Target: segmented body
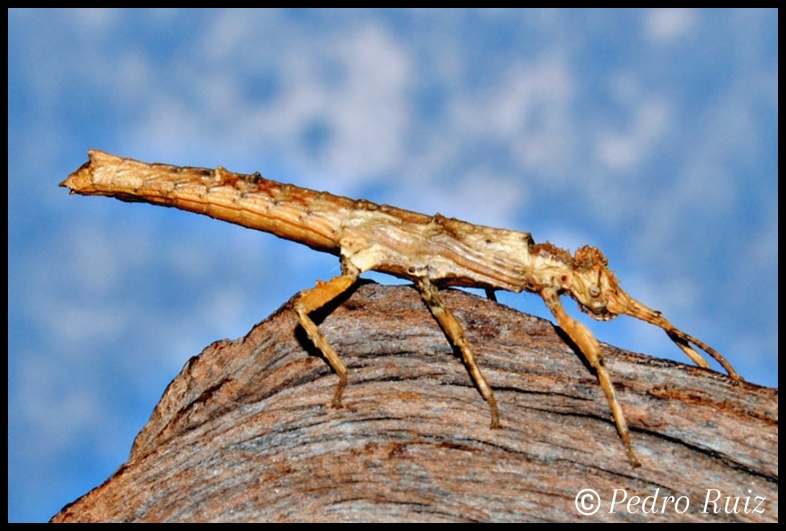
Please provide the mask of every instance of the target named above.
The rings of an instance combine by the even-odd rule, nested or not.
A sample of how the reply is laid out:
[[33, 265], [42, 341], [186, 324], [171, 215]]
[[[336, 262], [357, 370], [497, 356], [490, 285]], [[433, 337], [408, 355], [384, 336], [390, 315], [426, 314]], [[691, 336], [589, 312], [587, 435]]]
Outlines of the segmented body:
[[90, 161], [62, 183], [76, 193], [87, 195], [105, 195], [132, 202], [140, 201], [190, 211], [269, 233], [304, 244], [316, 250], [342, 256], [361, 271], [374, 270], [408, 279], [422, 277], [424, 273], [440, 286], [467, 286], [519, 292], [526, 289], [537, 293], [541, 283], [532, 282], [537, 273], [532, 266], [533, 248], [541, 261], [566, 262], [569, 254], [552, 246], [536, 246], [529, 233], [476, 225], [439, 215], [430, 216], [398, 208], [307, 189], [266, 179], [259, 174], [237, 174], [220, 167], [216, 170], [145, 163], [91, 149]]
[[718, 353], [704, 343], [674, 327], [658, 313], [628, 296], [620, 287], [600, 250], [585, 245], [573, 255], [549, 243], [535, 244], [529, 233], [476, 225], [439, 215], [429, 216], [394, 207], [318, 192], [265, 179], [258, 173], [248, 175], [232, 173], [221, 167], [214, 170], [146, 163], [90, 149], [90, 160], [60, 184], [77, 194], [112, 196], [125, 201], [141, 201], [190, 211], [265, 232], [340, 256], [343, 274], [302, 293], [295, 308], [301, 325], [340, 378], [332, 403], [340, 408], [343, 388], [347, 385], [347, 367], [308, 315], [351, 287], [363, 271], [374, 270], [412, 280], [452, 344], [460, 350], [471, 377], [491, 409], [492, 429], [500, 426], [495, 396], [476, 363], [461, 325], [444, 305], [437, 291], [440, 286], [463, 286], [485, 288], [491, 296], [496, 289], [518, 292], [525, 290], [538, 294], [595, 370], [612, 411], [614, 420], [632, 466], [639, 466], [630, 442], [629, 430], [596, 339], [587, 328], [564, 312], [559, 296], [573, 296], [581, 310], [597, 320], [607, 320], [623, 313], [663, 328], [669, 336], [699, 367], [710, 368], [707, 362], [690, 345], [696, 345], [718, 361], [733, 379], [740, 379], [729, 363]]

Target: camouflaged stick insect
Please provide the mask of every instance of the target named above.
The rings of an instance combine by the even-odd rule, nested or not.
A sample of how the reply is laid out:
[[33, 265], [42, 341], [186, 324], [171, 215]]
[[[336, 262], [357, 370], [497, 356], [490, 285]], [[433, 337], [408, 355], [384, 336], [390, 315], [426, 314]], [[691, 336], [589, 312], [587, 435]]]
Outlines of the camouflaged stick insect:
[[598, 343], [588, 328], [565, 313], [559, 296], [566, 294], [574, 298], [582, 311], [597, 320], [608, 320], [622, 313], [661, 327], [697, 366], [710, 369], [708, 362], [691, 347], [691, 343], [719, 362], [733, 380], [741, 379], [728, 362], [716, 351], [695, 338], [679, 330], [658, 313], [628, 296], [619, 286], [602, 253], [596, 248], [583, 246], [574, 255], [549, 243], [535, 244], [529, 233], [476, 225], [439, 215], [429, 216], [363, 200], [356, 200], [267, 180], [257, 173], [251, 175], [235, 174], [219, 166], [216, 170], [146, 163], [90, 149], [88, 161], [62, 183], [72, 194], [112, 196], [124, 201], [143, 202], [182, 209], [270, 233], [340, 257], [342, 274], [301, 293], [295, 307], [299, 322], [340, 379], [331, 404], [340, 408], [343, 391], [347, 384], [347, 368], [309, 315], [353, 286], [362, 272], [373, 270], [413, 281], [450, 342], [460, 351], [472, 379], [491, 409], [491, 428], [500, 428], [498, 410], [494, 394], [476, 363], [462, 326], [442, 301], [437, 287], [454, 286], [484, 288], [492, 300], [495, 290], [526, 291], [540, 295], [560, 325], [593, 367], [611, 408], [616, 427], [632, 467], [640, 466], [631, 446], [629, 430]]

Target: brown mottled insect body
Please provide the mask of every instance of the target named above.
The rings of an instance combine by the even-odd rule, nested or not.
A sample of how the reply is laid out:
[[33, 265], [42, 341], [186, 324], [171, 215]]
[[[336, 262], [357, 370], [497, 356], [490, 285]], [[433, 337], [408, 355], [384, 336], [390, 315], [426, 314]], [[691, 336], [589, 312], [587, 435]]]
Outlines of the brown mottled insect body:
[[536, 244], [529, 233], [476, 225], [439, 215], [430, 216], [368, 201], [346, 198], [267, 180], [258, 172], [248, 175], [232, 173], [219, 166], [216, 170], [146, 163], [90, 149], [90, 160], [60, 184], [79, 194], [112, 196], [125, 201], [139, 201], [186, 210], [273, 234], [340, 257], [342, 274], [301, 293], [295, 308], [300, 323], [340, 379], [332, 403], [340, 408], [343, 391], [347, 384], [347, 368], [309, 315], [351, 287], [363, 272], [373, 270], [414, 281], [424, 301], [452, 344], [459, 349], [468, 372], [491, 409], [491, 428], [499, 427], [498, 407], [493, 392], [477, 364], [462, 327], [440, 298], [438, 287], [455, 286], [483, 288], [493, 300], [495, 290], [528, 291], [540, 295], [556, 319], [593, 367], [611, 408], [615, 423], [631, 464], [638, 467], [624, 414], [617, 398], [598, 343], [588, 328], [568, 315], [561, 304], [560, 295], [573, 296], [582, 311], [597, 320], [607, 320], [623, 313], [659, 326], [699, 367], [710, 368], [707, 362], [690, 345], [695, 345], [718, 361], [733, 379], [740, 379], [729, 363], [709, 346], [677, 329], [658, 313], [628, 296], [620, 287], [600, 250], [584, 245], [574, 255], [547, 242]]

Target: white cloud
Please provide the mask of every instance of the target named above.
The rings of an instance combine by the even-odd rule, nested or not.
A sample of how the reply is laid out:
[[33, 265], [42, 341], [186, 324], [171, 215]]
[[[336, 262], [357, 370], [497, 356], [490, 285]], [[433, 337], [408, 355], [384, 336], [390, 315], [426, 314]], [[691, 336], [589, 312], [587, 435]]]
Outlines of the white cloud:
[[649, 10], [645, 20], [645, 32], [646, 36], [655, 41], [666, 41], [674, 39], [685, 34], [692, 29], [695, 23], [696, 16], [696, 12], [690, 9], [674, 8], [660, 8]]

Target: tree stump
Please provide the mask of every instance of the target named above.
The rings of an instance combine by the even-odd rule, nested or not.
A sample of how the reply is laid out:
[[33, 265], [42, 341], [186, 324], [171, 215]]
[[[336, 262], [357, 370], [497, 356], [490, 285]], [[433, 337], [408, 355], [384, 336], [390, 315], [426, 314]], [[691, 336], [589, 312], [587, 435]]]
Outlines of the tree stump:
[[460, 291], [443, 290], [443, 299], [465, 328], [480, 367], [496, 394], [503, 429], [489, 430], [490, 412], [461, 362], [414, 288], [364, 283], [313, 316], [346, 364], [350, 373], [342, 410], [329, 406], [338, 380], [298, 325], [291, 300], [242, 339], [218, 341], [190, 360], [170, 385], [134, 443], [129, 460], [103, 484], [63, 509], [52, 521], [772, 521], [778, 521], [778, 391], [732, 380], [715, 372], [601, 346], [632, 433], [633, 446], [643, 466], [632, 470], [616, 431], [609, 407], [595, 375], [552, 323]]

